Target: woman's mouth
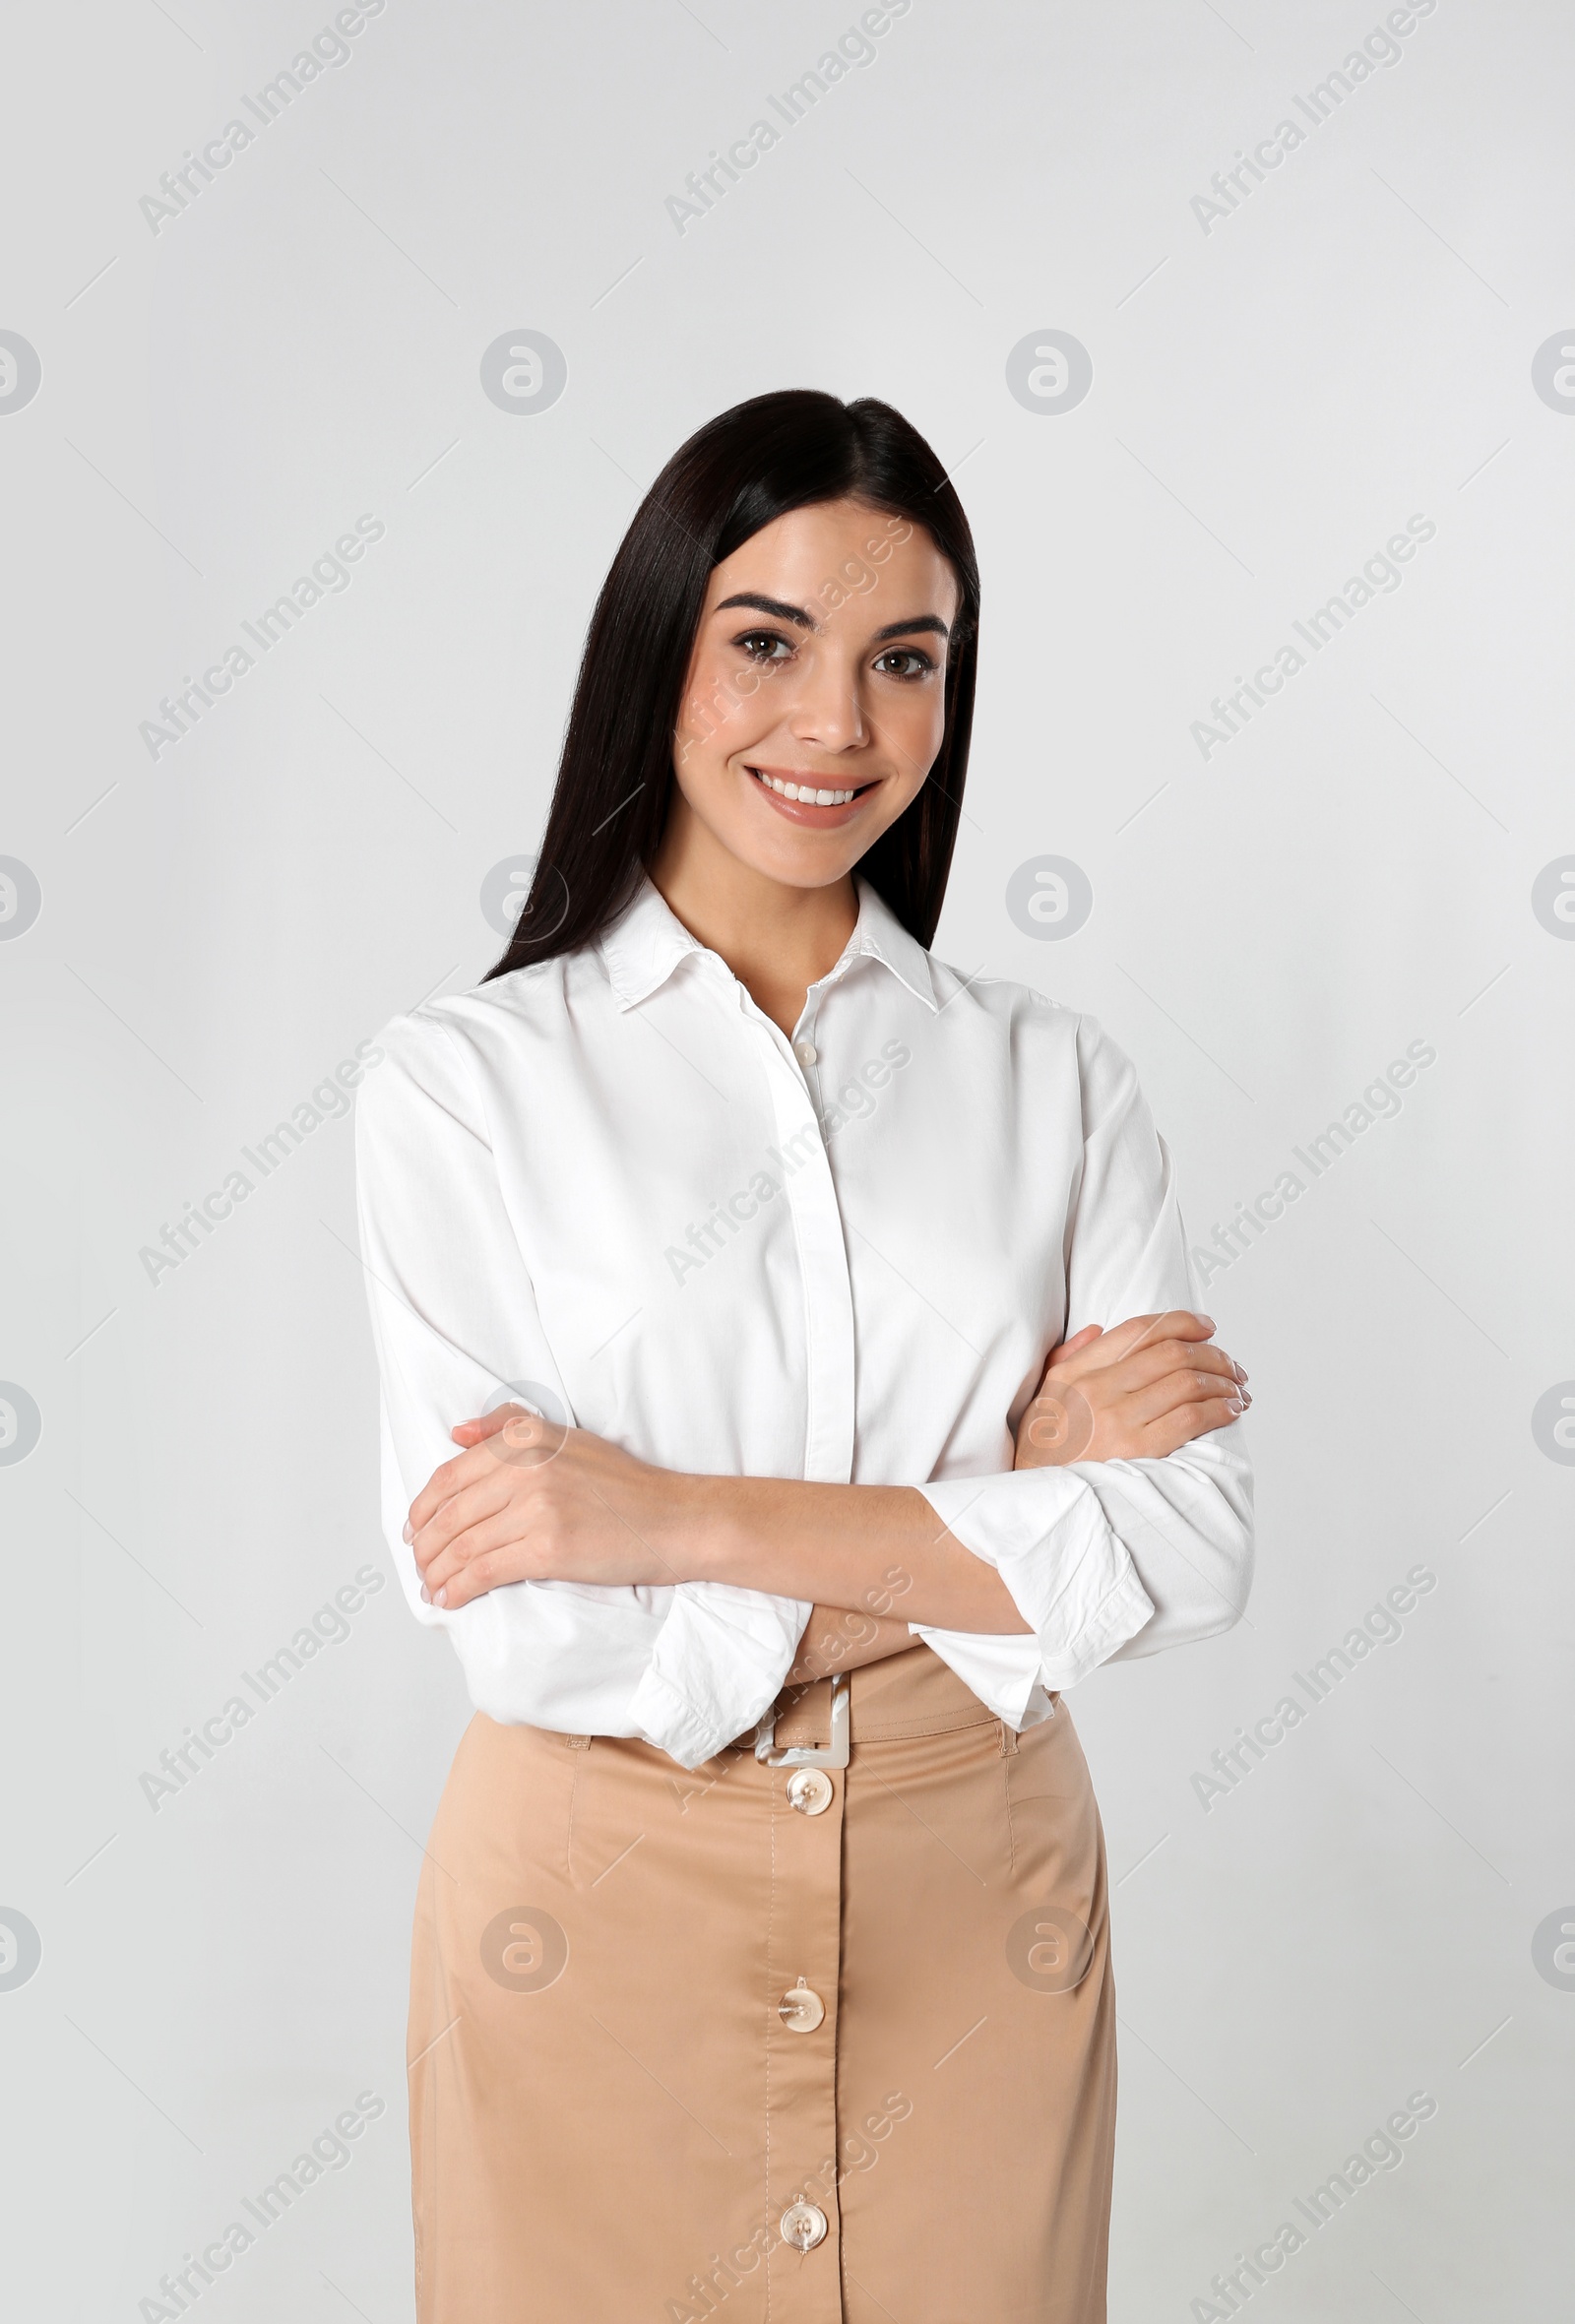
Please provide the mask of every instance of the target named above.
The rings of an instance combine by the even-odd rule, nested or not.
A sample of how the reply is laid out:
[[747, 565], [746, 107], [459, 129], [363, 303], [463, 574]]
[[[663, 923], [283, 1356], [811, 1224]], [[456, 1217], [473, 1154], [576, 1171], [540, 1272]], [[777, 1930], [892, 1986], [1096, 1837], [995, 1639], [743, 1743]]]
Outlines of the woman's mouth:
[[855, 785], [827, 784], [805, 775], [796, 775], [750, 765], [746, 770], [774, 808], [789, 820], [814, 827], [827, 828], [846, 820], [856, 808], [859, 797], [874, 786], [873, 783]]

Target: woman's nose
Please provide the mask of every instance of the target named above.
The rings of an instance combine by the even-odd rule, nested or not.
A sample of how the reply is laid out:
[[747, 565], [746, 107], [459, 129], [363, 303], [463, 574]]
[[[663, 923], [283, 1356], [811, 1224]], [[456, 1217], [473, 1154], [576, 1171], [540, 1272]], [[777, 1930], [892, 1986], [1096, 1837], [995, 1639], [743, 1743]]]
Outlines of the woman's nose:
[[835, 657], [817, 657], [795, 697], [788, 721], [794, 740], [832, 752], [861, 745], [868, 737], [855, 670]]

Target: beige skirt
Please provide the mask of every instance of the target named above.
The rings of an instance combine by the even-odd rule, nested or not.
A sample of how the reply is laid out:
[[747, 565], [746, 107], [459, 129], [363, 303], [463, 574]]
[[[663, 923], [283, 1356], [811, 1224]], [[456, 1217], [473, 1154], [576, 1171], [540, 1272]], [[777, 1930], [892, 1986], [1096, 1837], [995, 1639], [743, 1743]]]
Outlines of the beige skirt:
[[[830, 1749], [807, 1766], [762, 1762], [748, 1736], [692, 1775], [643, 1742], [563, 1735], [475, 1716], [462, 1739], [434, 1825], [415, 1918], [410, 2030], [410, 2093], [419, 2324], [691, 2324], [720, 2314], [737, 2324], [1102, 2324], [1115, 2107], [1115, 2032], [1102, 1835], [1085, 1760], [1067, 1710], [1017, 1737], [924, 1646], [836, 1681], [822, 1680], [778, 1709], [774, 1749]], [[851, 1729], [844, 1767], [833, 1729]]]

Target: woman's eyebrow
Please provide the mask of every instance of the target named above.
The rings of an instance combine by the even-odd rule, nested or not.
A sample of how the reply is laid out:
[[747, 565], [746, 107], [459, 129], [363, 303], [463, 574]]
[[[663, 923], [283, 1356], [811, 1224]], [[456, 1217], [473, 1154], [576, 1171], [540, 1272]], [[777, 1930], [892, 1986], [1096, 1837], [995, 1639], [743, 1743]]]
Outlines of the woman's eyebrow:
[[[745, 592], [720, 601], [715, 610], [750, 608], [795, 624], [804, 629], [818, 632], [820, 626], [806, 610], [761, 594]], [[937, 614], [927, 613], [886, 625], [875, 633], [873, 642], [884, 642], [900, 636], [920, 633], [934, 634], [944, 640], [950, 637], [949, 625]]]
[[944, 639], [949, 639], [950, 631], [946, 622], [937, 615], [930, 613], [919, 615], [911, 620], [890, 623], [876, 632], [874, 642], [881, 642], [903, 635], [914, 633], [930, 633]]
[[761, 611], [810, 630], [817, 630], [819, 626], [806, 610], [757, 593], [740, 593], [719, 602], [718, 611], [735, 607], [746, 607]]

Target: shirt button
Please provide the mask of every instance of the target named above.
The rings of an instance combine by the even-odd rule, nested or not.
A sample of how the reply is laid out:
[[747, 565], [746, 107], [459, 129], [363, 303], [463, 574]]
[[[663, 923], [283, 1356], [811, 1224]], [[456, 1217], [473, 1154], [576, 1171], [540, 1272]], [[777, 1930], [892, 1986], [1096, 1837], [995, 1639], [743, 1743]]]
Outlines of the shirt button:
[[818, 1050], [812, 1041], [805, 1039], [794, 1043], [794, 1052], [803, 1066], [812, 1067], [818, 1061]]
[[791, 1807], [802, 1814], [813, 1816], [821, 1814], [830, 1804], [835, 1793], [830, 1778], [819, 1769], [801, 1767], [789, 1777], [787, 1786], [787, 1796]]
[[825, 2016], [824, 2004], [818, 1994], [808, 1987], [801, 1976], [795, 1987], [785, 1993], [779, 2005], [779, 2013], [789, 2031], [802, 2034], [812, 2033], [823, 2023]]
[[783, 2240], [802, 2252], [817, 2246], [828, 2234], [828, 2222], [825, 2214], [815, 2205], [800, 2201], [788, 2208], [781, 2217], [780, 2230]]

